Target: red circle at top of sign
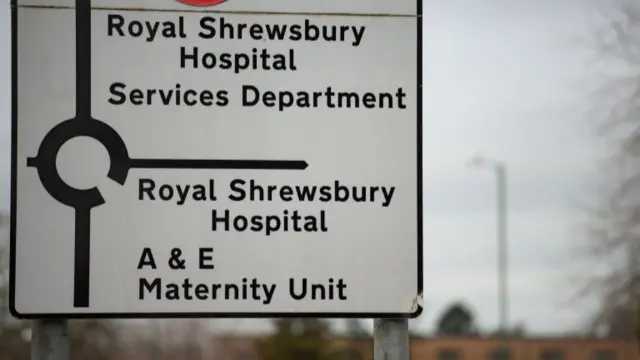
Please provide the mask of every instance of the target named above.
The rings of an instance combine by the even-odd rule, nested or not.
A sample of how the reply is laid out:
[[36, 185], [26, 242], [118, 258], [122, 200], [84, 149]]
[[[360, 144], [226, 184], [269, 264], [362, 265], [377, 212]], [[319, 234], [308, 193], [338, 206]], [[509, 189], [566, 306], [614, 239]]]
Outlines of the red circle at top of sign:
[[176, 0], [179, 2], [186, 5], [195, 6], [214, 6], [218, 5], [227, 1], [228, 0]]

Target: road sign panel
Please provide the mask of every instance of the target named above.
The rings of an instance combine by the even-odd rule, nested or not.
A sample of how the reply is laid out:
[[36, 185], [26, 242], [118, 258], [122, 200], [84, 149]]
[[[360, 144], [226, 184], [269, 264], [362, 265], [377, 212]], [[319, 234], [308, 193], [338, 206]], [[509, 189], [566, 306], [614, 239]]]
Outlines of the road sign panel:
[[13, 121], [12, 148], [11, 312], [21, 318], [67, 317], [278, 317], [282, 316], [375, 317], [417, 316], [422, 289], [421, 1], [330, 1], [309, 3], [290, 0], [263, 2], [201, 0], [113, 1], [95, 0], [20, 0], [13, 4]]

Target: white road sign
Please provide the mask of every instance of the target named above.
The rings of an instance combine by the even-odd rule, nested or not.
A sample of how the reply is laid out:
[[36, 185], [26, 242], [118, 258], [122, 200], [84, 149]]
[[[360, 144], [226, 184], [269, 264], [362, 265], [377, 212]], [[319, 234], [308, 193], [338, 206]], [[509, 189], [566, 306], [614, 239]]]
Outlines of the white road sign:
[[366, 317], [417, 316], [421, 312], [422, 278], [421, 0], [312, 0], [20, 0], [13, 3], [13, 96], [11, 266], [11, 311], [16, 318], [78, 317], [282, 317], [287, 316]]

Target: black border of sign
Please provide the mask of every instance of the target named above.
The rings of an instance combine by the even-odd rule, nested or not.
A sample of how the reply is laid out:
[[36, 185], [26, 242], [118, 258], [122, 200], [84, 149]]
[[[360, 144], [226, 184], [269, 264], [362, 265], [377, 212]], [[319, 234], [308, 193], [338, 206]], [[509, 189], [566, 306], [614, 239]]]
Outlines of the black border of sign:
[[[10, 291], [9, 308], [11, 313], [15, 318], [28, 320], [43, 319], [141, 319], [164, 318], [293, 318], [399, 318], [416, 318], [420, 316], [423, 310], [423, 305], [416, 302], [417, 310], [412, 313], [342, 313], [310, 312], [300, 313], [296, 312], [278, 313], [263, 312], [259, 313], [112, 313], [66, 313], [22, 314], [17, 312], [15, 305], [16, 234], [17, 180], [17, 129], [18, 113], [17, 109], [18, 71], [18, 38], [17, 34], [18, 24], [18, 11], [17, 0], [11, 0], [11, 50], [12, 54], [11, 67], [11, 83], [12, 89], [11, 112], [11, 192], [10, 227]], [[422, 87], [423, 65], [422, 24], [423, 9], [422, 0], [416, 0], [417, 6], [417, 100], [417, 199], [417, 246], [418, 268], [416, 297], [422, 297], [423, 293], [423, 155], [423, 91]]]

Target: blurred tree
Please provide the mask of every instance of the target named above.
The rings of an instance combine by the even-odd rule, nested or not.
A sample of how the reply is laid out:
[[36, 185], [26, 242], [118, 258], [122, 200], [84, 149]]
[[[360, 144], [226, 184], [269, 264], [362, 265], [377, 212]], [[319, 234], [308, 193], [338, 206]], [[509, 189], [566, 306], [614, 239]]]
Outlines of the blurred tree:
[[363, 324], [363, 319], [348, 319], [345, 321], [347, 342], [345, 346], [336, 350], [335, 358], [341, 360], [363, 360], [364, 358], [362, 351], [362, 348], [369, 345], [372, 340], [372, 333], [366, 330]]
[[120, 350], [118, 325], [111, 321], [97, 320], [84, 320], [80, 321], [70, 321], [69, 331], [70, 341], [70, 357], [75, 360], [114, 360], [118, 359]]
[[306, 319], [278, 319], [274, 321], [276, 331], [270, 336], [258, 341], [257, 346], [257, 350], [262, 360], [336, 360], [340, 358], [339, 353], [334, 350], [331, 335], [329, 323], [321, 319], [304, 318]]
[[594, 272], [588, 275], [588, 281], [581, 294], [600, 296], [601, 307], [592, 324], [592, 329], [605, 328], [610, 335], [623, 336], [635, 336], [639, 323], [638, 302], [640, 298], [640, 85], [640, 47], [640, 2], [633, 0], [593, 1], [605, 22], [594, 30], [596, 65], [601, 66], [606, 82], [599, 84], [594, 97], [595, 105], [591, 112], [598, 126], [598, 134], [613, 144], [612, 151], [603, 170], [605, 186], [602, 199], [589, 210], [590, 216], [587, 225], [588, 250], [599, 266], [593, 266]]
[[335, 354], [335, 356], [334, 356], [336, 360], [364, 360], [364, 358], [363, 354], [361, 350], [354, 346], [351, 346], [344, 349], [338, 350]]
[[526, 324], [522, 322], [519, 322], [512, 328], [509, 335], [513, 337], [516, 337], [521, 338], [526, 336], [527, 332], [526, 328]]
[[356, 338], [360, 339], [365, 338], [369, 338], [373, 335], [368, 331], [367, 331], [363, 325], [362, 321], [359, 319], [346, 319], [346, 328], [347, 336], [351, 338]]
[[6, 326], [0, 331], [0, 360], [28, 360], [30, 356], [29, 337], [29, 333], [20, 327], [14, 326], [10, 327]]
[[443, 313], [437, 321], [437, 333], [440, 335], [455, 335], [455, 336], [476, 334], [477, 330], [472, 312], [463, 304], [459, 302], [457, 302], [450, 305]]
[[181, 359], [198, 360], [204, 359], [212, 341], [212, 335], [207, 328], [205, 321], [198, 319], [182, 319], [170, 321], [167, 325], [165, 341], [158, 339], [163, 346], [168, 359], [173, 359], [177, 358]]

